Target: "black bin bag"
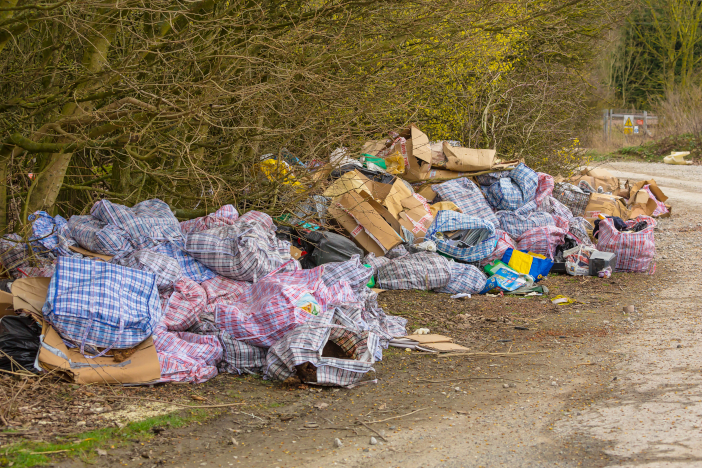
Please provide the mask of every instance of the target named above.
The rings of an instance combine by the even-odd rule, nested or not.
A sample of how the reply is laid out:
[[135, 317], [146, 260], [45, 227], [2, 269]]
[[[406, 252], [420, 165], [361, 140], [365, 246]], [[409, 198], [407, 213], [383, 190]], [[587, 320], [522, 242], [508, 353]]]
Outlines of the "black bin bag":
[[330, 232], [312, 231], [304, 235], [309, 254], [304, 257], [308, 257], [303, 264], [303, 268], [313, 268], [327, 263], [336, 262], [344, 262], [350, 259], [354, 254], [363, 257], [363, 250], [358, 247], [353, 241], [341, 235]]
[[40, 340], [41, 328], [32, 318], [8, 315], [0, 318], [0, 369], [11, 371], [16, 371], [19, 369], [18, 364], [27, 370], [35, 372], [34, 363], [40, 347]]

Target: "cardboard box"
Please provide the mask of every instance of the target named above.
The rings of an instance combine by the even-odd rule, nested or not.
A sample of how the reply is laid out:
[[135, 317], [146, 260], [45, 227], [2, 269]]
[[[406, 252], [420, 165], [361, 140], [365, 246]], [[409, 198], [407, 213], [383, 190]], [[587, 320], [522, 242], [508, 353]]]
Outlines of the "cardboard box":
[[433, 217], [430, 211], [428, 211], [424, 203], [412, 196], [402, 200], [402, 205], [404, 209], [400, 214], [399, 224], [414, 234], [415, 243], [422, 242], [428, 229], [432, 223]]
[[474, 149], [459, 147], [454, 147], [445, 142], [443, 143], [443, 151], [447, 159], [446, 168], [449, 170], [459, 172], [476, 172], [490, 169], [494, 166], [496, 151], [489, 149]]
[[645, 185], [649, 185], [649, 188], [651, 192], [658, 201], [663, 202], [667, 201], [668, 197], [664, 194], [658, 186], [654, 179], [649, 179], [651, 180], [646, 180], [637, 182], [630, 186], [629, 185], [629, 181], [627, 181], [626, 185], [629, 186], [629, 198], [641, 191]]
[[432, 189], [431, 185], [426, 185], [417, 193], [422, 196], [430, 203], [436, 198], [438, 194]]
[[570, 183], [577, 186], [581, 180], [585, 180], [596, 190], [600, 187], [602, 187], [604, 191], [609, 192], [619, 191], [620, 183], [618, 179], [611, 174], [608, 170], [600, 168], [591, 168], [587, 167], [578, 174], [575, 175], [570, 178]]
[[344, 174], [325, 190], [324, 197], [337, 198], [351, 192], [359, 193], [364, 192], [369, 194], [378, 202], [390, 211], [397, 220], [399, 213], [403, 210], [401, 200], [412, 195], [412, 193], [406, 185], [399, 178], [392, 184], [385, 184], [371, 180], [358, 171], [352, 171]]
[[603, 214], [607, 216], [614, 216], [619, 217], [625, 220], [629, 219], [629, 212], [622, 198], [611, 195], [595, 193], [592, 193], [588, 204], [585, 209], [585, 218], [597, 218], [598, 214]]
[[387, 251], [403, 242], [403, 238], [399, 235], [400, 225], [396, 218], [386, 209], [376, 201], [365, 191], [358, 193], [354, 191], [345, 194], [332, 202], [329, 212], [344, 229], [350, 233], [352, 239], [367, 252], [372, 252], [379, 256], [383, 256]]
[[161, 377], [158, 356], [151, 337], [139, 344], [134, 353], [123, 362], [118, 363], [111, 357], [103, 357], [88, 359], [83, 356], [77, 348], [67, 348], [60, 336], [48, 323], [43, 322], [42, 341], [38, 357], [38, 362], [42, 369], [56, 372], [68, 381], [80, 384], [151, 384], [159, 381]]

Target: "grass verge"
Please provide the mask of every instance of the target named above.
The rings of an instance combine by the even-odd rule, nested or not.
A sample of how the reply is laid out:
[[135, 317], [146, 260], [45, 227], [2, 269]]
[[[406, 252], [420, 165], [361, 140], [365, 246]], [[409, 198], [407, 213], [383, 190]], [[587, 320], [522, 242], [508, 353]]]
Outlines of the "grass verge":
[[78, 458], [85, 463], [92, 464], [97, 462], [97, 449], [106, 449], [124, 445], [131, 440], [137, 439], [144, 442], [155, 436], [151, 428], [162, 427], [173, 429], [185, 426], [195, 422], [200, 422], [216, 416], [219, 412], [196, 409], [189, 411], [185, 410], [130, 423], [121, 428], [106, 428], [70, 435], [55, 437], [58, 441], [54, 443], [25, 440], [2, 447], [0, 454], [0, 467], [22, 468], [45, 465], [62, 458]]

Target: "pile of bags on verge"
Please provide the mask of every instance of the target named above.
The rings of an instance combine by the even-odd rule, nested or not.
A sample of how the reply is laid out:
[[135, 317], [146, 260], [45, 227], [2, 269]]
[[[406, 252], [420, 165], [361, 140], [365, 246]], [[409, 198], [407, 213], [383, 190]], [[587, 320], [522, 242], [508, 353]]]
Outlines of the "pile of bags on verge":
[[[341, 261], [304, 269], [291, 255], [291, 243], [277, 237], [274, 222], [267, 214], [251, 211], [240, 216], [231, 204], [205, 217], [179, 223], [167, 205], [159, 200], [147, 200], [130, 208], [102, 200], [93, 206], [90, 215], [66, 219], [40, 212], [33, 215], [33, 236], [28, 245], [11, 235], [1, 240], [0, 259], [15, 279], [3, 283], [7, 291], [0, 293], [3, 314], [15, 320], [18, 311], [37, 322], [32, 370], [54, 370], [79, 383], [149, 383], [161, 381], [204, 382], [220, 372], [264, 374], [267, 378], [284, 380], [296, 373], [298, 366], [311, 362], [317, 371], [305, 377], [321, 385], [355, 385], [381, 357], [391, 338], [405, 335], [405, 319], [387, 316], [377, 304], [377, 294], [367, 287], [373, 271], [360, 263], [360, 255], [353, 255]], [[4, 341], [9, 347], [18, 336], [6, 333]], [[15, 364], [7, 356], [0, 366], [9, 369]], [[334, 353], [325, 352], [335, 344]]]
[[[30, 362], [32, 371], [55, 371], [75, 382], [137, 384], [164, 381], [203, 382], [221, 372], [263, 374], [265, 378], [347, 386], [355, 386], [381, 357], [392, 339], [406, 335], [406, 319], [386, 315], [376, 302], [378, 289], [420, 289], [461, 296], [489, 292], [537, 295], [549, 292], [538, 282], [552, 272], [608, 277], [614, 271], [654, 273], [654, 217], [670, 215], [671, 208], [653, 180], [622, 186], [606, 171], [589, 168], [567, 180], [536, 172], [519, 161], [498, 161], [493, 150], [464, 149], [455, 141], [432, 142], [415, 125], [387, 140], [367, 142], [359, 159], [342, 149], [335, 151], [328, 166], [303, 169], [296, 158], [266, 159], [261, 169], [270, 179], [281, 173], [300, 191], [306, 187], [293, 176], [305, 172], [299, 180], [313, 180], [323, 189], [309, 197], [281, 227], [269, 215], [251, 210], [241, 216], [231, 204], [201, 218], [179, 222], [167, 204], [151, 199], [129, 208], [103, 199], [93, 206], [89, 215], [67, 219], [42, 212], [31, 214], [32, 236], [27, 243], [14, 233], [0, 238], [0, 262], [12, 277], [0, 283], [0, 333], [0, 368], [12, 369]], [[331, 224], [310, 222], [311, 218], [331, 220]]]

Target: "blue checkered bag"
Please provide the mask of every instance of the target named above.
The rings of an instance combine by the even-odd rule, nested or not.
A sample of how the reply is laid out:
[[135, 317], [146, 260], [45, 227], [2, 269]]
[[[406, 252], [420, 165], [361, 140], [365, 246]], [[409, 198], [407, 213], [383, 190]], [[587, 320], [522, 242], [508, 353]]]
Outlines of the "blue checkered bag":
[[42, 310], [44, 317], [61, 335], [67, 341], [80, 348], [81, 354], [86, 355], [86, 348], [92, 354], [97, 352], [97, 348], [106, 348], [95, 357], [106, 354], [110, 349], [124, 349], [134, 347], [152, 334], [163, 316], [155, 276], [150, 273], [108, 263], [67, 257], [59, 257], [56, 271], [50, 282], [46, 301]]
[[94, 204], [91, 210], [91, 216], [107, 224], [117, 226], [125, 232], [129, 241], [136, 250], [151, 247], [162, 241], [179, 239], [183, 238], [179, 223], [166, 203], [157, 199], [146, 200], [137, 204], [132, 208], [110, 202], [109, 200], [103, 199]]
[[487, 188], [486, 193], [487, 199], [491, 207], [497, 210], [506, 210], [513, 211], [517, 209], [535, 198], [538, 185], [538, 174], [523, 163], [520, 163], [517, 167], [509, 172], [509, 177], [500, 178], [498, 181]]
[[118, 226], [108, 224], [97, 219], [92, 216], [89, 215], [85, 216], [72, 216], [68, 222], [68, 232], [71, 238], [81, 247], [95, 253], [114, 256], [121, 255], [126, 255], [133, 251], [134, 249], [128, 240], [126, 232]]
[[543, 211], [537, 211], [536, 203], [532, 200], [515, 211], [501, 211], [496, 214], [500, 221], [500, 228], [514, 238], [520, 237], [525, 232], [535, 227], [548, 226], [555, 226], [556, 223], [552, 215]]
[[[491, 222], [462, 213], [447, 210], [443, 210], [438, 212], [432, 224], [428, 230], [424, 240], [433, 240], [437, 247], [437, 251], [459, 260], [467, 262], [476, 262], [482, 260], [493, 252], [497, 243], [496, 228]], [[457, 242], [449, 239], [442, 233], [463, 230], [484, 230], [486, 235], [483, 240], [471, 247], [459, 247]]]
[[451, 262], [451, 275], [449, 283], [445, 287], [435, 290], [435, 292], [453, 294], [476, 294], [483, 290], [487, 281], [487, 276], [478, 268], [472, 265], [455, 262]]
[[32, 223], [32, 231], [33, 235], [30, 240], [41, 245], [44, 248], [51, 251], [58, 256], [69, 256], [80, 257], [81, 255], [68, 249], [71, 246], [75, 246], [76, 242], [71, 238], [66, 219], [59, 215], [53, 217], [44, 211], [38, 211], [28, 216], [28, 220]]
[[145, 249], [134, 252], [126, 257], [117, 258], [113, 259], [112, 263], [130, 268], [153, 273], [157, 281], [157, 287], [160, 289], [168, 289], [173, 287], [174, 283], [182, 277], [182, 270], [177, 260], [166, 255]]
[[216, 277], [216, 273], [211, 270], [197, 260], [185, 250], [185, 242], [181, 239], [163, 242], [149, 250], [163, 254], [176, 260], [180, 266], [184, 277], [196, 282], [201, 283]]
[[473, 182], [465, 178], [459, 178], [437, 185], [433, 185], [432, 189], [440, 196], [442, 201], [450, 201], [457, 205], [464, 214], [483, 219], [493, 224], [495, 228], [499, 227], [499, 222], [493, 211], [480, 190]]

